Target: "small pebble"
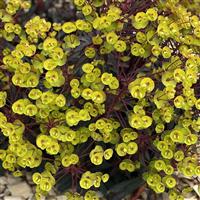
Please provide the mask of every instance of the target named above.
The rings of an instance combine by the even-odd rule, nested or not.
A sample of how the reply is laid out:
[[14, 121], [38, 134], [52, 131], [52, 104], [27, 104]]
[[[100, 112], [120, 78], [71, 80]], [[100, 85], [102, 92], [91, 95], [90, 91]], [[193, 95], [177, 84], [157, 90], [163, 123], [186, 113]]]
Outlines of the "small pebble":
[[35, 200], [34, 197], [34, 195], [32, 193], [27, 200]]
[[9, 196], [10, 196], [11, 193], [10, 192], [7, 187], [4, 192], [2, 192], [4, 193], [0, 195], [0, 197]]
[[6, 185], [0, 185], [0, 193], [1, 195], [4, 191], [6, 187], [4, 186]]
[[162, 195], [162, 199], [164, 200], [168, 200], [169, 198], [168, 199], [168, 195], [165, 191]]
[[8, 174], [7, 177], [7, 184], [10, 185], [16, 184], [21, 182], [22, 180], [22, 179], [18, 177], [14, 177], [14, 176]]
[[12, 196], [6, 196], [5, 195], [4, 200], [26, 200], [22, 197]]
[[183, 199], [186, 200], [198, 200], [197, 197], [193, 196], [193, 197]]
[[54, 189], [51, 189], [49, 193], [49, 196], [56, 196], [56, 193]]
[[64, 195], [59, 195], [61, 196], [57, 196], [56, 199], [57, 200], [67, 200], [67, 197]]
[[1, 176], [0, 179], [0, 185], [6, 185], [7, 183], [7, 178], [5, 176]]
[[48, 196], [48, 200], [57, 200], [55, 196]]
[[24, 181], [25, 182], [21, 182], [13, 185], [8, 185], [8, 188], [12, 195], [15, 196], [20, 196], [26, 198], [30, 197], [32, 194], [32, 192], [30, 186]]

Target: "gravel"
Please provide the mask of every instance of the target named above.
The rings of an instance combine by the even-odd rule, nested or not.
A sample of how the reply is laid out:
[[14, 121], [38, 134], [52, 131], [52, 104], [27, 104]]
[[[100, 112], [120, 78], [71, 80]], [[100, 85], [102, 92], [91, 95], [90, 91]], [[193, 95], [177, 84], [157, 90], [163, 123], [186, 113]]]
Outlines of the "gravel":
[[[31, 176], [28, 172], [26, 176], [26, 177], [22, 179], [23, 178], [18, 178], [14, 177], [11, 175], [7, 174], [4, 176], [0, 176], [0, 200], [34, 200], [35, 188], [35, 186], [31, 179]], [[67, 200], [66, 196], [56, 194], [56, 192], [52, 190], [46, 200]]]
[[[33, 182], [32, 183], [31, 174], [27, 173], [25, 177], [21, 178], [17, 178], [12, 176], [12, 175], [7, 174], [4, 176], [0, 176], [0, 200], [34, 200], [35, 188], [35, 186]], [[184, 187], [185, 182], [188, 185], [193, 188], [193, 192], [189, 193], [186, 197], [185, 200], [199, 200], [200, 198], [199, 189], [198, 191], [198, 186], [200, 182], [200, 177], [197, 177], [195, 182], [193, 178], [179, 177], [181, 181], [182, 179], [184, 180], [179, 183], [179, 186]], [[67, 197], [64, 195], [62, 195], [55, 191], [56, 190], [52, 190], [49, 192], [49, 196], [48, 196], [42, 200], [67, 200]], [[149, 189], [145, 189], [145, 190], [142, 194], [137, 200], [142, 200], [153, 199], [156, 197], [151, 197], [149, 191]], [[167, 194], [163, 193], [156, 199], [159, 200], [169, 200]], [[124, 199], [129, 200], [131, 200], [130, 196]]]

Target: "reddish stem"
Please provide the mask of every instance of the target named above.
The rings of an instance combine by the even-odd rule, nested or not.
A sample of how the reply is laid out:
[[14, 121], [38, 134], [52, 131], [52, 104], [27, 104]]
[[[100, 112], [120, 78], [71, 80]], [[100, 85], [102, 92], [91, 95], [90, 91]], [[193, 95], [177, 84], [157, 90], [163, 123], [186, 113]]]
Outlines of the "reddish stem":
[[42, 9], [43, 11], [45, 7], [44, 2], [43, 0], [37, 0], [36, 2], [38, 10], [42, 11]]
[[146, 187], [145, 183], [144, 185], [141, 186], [132, 196], [130, 200], [138, 200], [138, 199], [144, 191]]

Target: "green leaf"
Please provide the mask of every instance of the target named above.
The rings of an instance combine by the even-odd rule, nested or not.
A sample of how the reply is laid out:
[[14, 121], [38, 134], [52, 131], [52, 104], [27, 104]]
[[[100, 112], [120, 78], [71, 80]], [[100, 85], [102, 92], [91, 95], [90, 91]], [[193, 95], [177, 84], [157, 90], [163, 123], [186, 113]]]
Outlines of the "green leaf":
[[2, 166], [2, 161], [0, 161], [0, 176], [3, 176], [5, 174], [5, 170]]
[[67, 191], [67, 189], [71, 188], [72, 184], [72, 181], [71, 176], [67, 175], [64, 176], [58, 180], [57, 179], [56, 187], [61, 193]]
[[109, 190], [108, 191], [106, 197], [106, 199], [110, 200], [114, 199], [116, 200], [120, 200], [125, 196], [132, 193], [133, 192], [138, 188], [144, 183], [143, 179], [140, 177], [135, 177], [137, 178], [133, 178], [129, 180], [127, 180], [115, 185]]

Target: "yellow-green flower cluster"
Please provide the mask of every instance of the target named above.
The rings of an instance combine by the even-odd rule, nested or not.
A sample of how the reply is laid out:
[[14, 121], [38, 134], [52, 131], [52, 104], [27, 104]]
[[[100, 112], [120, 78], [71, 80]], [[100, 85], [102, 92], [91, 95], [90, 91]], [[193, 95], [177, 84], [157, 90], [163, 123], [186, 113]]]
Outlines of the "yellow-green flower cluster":
[[9, 145], [7, 149], [0, 149], [0, 158], [2, 161], [2, 167], [10, 171], [14, 172], [18, 171], [19, 168], [27, 168], [25, 167], [33, 168], [37, 167], [41, 164], [42, 160], [42, 151], [34, 145], [27, 140], [24, 140], [25, 126], [25, 124], [21, 121], [17, 119], [12, 123], [8, 121], [7, 117], [1, 112], [0, 113], [0, 129], [2, 134], [6, 137], [8, 137], [9, 143]]
[[57, 172], [58, 168], [60, 163], [54, 162], [54, 164], [50, 163], [51, 162], [46, 162], [45, 166], [44, 167], [44, 171], [42, 173], [36, 172], [32, 175], [32, 179], [33, 181], [36, 185], [36, 199], [38, 199], [42, 198], [43, 195], [47, 195], [48, 193], [52, 188], [55, 185], [56, 181], [54, 177]]
[[82, 176], [80, 182], [80, 186], [85, 189], [90, 189], [93, 185], [95, 188], [99, 188], [101, 184], [101, 182], [106, 183], [108, 181], [109, 177], [109, 175], [107, 174], [102, 174], [101, 172], [91, 173], [90, 171], [86, 171]]
[[135, 164], [132, 160], [128, 159], [124, 159], [120, 164], [119, 167], [122, 171], [126, 170], [131, 173], [132, 172], [133, 172], [138, 169], [140, 168], [140, 162], [135, 162]]

